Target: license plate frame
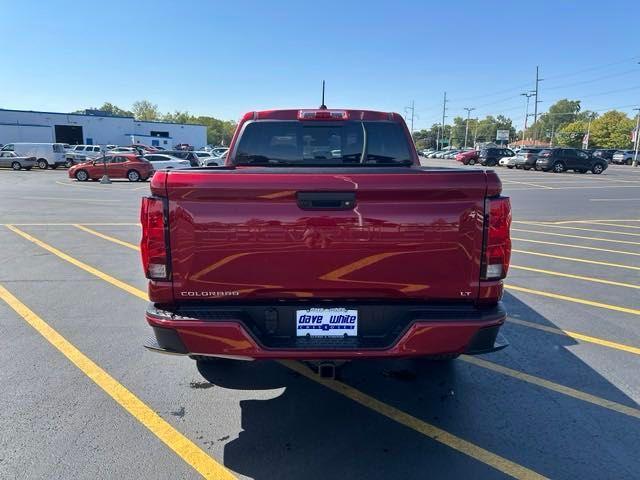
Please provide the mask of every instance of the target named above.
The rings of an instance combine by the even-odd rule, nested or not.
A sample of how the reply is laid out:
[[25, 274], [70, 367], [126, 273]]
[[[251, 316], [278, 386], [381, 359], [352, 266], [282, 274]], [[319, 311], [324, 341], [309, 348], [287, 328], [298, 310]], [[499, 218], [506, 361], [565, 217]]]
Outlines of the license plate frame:
[[302, 309], [296, 310], [295, 323], [297, 337], [327, 338], [350, 338], [357, 337], [358, 333], [358, 323], [359, 317], [357, 309], [347, 308], [318, 308]]

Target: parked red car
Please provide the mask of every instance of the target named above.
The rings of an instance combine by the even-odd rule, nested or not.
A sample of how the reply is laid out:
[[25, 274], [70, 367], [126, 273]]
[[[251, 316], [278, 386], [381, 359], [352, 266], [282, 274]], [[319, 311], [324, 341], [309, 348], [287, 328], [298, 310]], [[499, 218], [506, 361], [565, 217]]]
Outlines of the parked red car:
[[473, 165], [478, 162], [479, 152], [480, 151], [474, 150], [458, 153], [455, 157], [456, 161], [463, 163], [465, 165]]
[[421, 167], [410, 134], [400, 114], [357, 110], [261, 110], [244, 115], [237, 128], [224, 167], [158, 171], [151, 180], [151, 196], [143, 198], [141, 210], [141, 256], [151, 301], [145, 316], [154, 333], [145, 346], [153, 351], [189, 356], [201, 362], [217, 357], [240, 359], [301, 359], [327, 362], [359, 358], [406, 357], [453, 358], [463, 353], [474, 354], [491, 352], [507, 346], [497, 333], [507, 317], [501, 299], [511, 253], [509, 198], [501, 196], [501, 182], [494, 171]]
[[111, 179], [127, 179], [132, 182], [141, 181], [145, 181], [154, 174], [152, 163], [135, 154], [119, 154], [117, 155], [110, 155], [75, 165], [68, 169], [69, 178], [74, 178], [79, 181], [98, 180], [106, 173]]

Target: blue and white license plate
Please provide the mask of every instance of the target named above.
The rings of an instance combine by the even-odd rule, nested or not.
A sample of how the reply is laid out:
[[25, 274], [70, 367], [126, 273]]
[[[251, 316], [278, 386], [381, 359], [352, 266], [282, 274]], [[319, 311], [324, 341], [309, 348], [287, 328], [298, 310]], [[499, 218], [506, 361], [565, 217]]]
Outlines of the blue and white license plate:
[[308, 336], [315, 337], [332, 337], [357, 336], [358, 330], [358, 311], [341, 308], [333, 308], [329, 309], [319, 308], [314, 308], [306, 310], [296, 310], [296, 333], [298, 337]]

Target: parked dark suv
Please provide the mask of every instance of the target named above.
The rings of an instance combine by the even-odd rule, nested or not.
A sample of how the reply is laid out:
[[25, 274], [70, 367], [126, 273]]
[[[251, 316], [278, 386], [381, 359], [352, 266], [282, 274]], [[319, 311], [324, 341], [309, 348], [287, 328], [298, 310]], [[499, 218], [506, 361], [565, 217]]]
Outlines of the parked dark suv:
[[588, 153], [581, 150], [569, 148], [554, 148], [542, 150], [538, 155], [536, 163], [536, 170], [551, 171], [559, 173], [569, 170], [573, 170], [580, 173], [585, 173], [590, 170], [595, 174], [601, 174], [608, 166], [607, 161], [593, 156]]
[[542, 148], [533, 148], [525, 147], [518, 151], [515, 160], [515, 168], [520, 169], [530, 170], [531, 168], [535, 168], [536, 162], [538, 155], [542, 150]]
[[593, 152], [593, 156], [599, 158], [603, 159], [610, 163], [614, 154], [619, 150], [616, 149], [597, 149]]
[[512, 150], [505, 148], [493, 147], [485, 148], [480, 151], [478, 159], [480, 164], [484, 166], [496, 166], [499, 160], [503, 157], [512, 157], [516, 155]]

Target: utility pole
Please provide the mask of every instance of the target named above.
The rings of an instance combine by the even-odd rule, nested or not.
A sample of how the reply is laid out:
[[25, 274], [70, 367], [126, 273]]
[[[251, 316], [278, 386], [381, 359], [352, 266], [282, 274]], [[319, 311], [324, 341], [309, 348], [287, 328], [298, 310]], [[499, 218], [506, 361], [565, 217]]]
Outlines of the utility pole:
[[406, 114], [407, 110], [411, 110], [411, 118], [410, 123], [411, 127], [410, 132], [411, 130], [411, 134], [413, 134], [414, 128], [414, 121], [415, 105], [415, 101], [413, 100], [412, 99], [411, 106], [405, 107], [405, 121], [406, 119]]
[[467, 116], [465, 132], [464, 148], [466, 149], [467, 147], [468, 134], [469, 126], [470, 112], [476, 109], [472, 108], [466, 107], [463, 109], [467, 111]]
[[437, 125], [436, 134], [437, 132], [436, 141], [436, 150], [439, 150], [440, 134], [440, 127], [441, 126]]
[[478, 125], [478, 118], [475, 119], [476, 122], [474, 132], [474, 148], [476, 148], [477, 141]]
[[[535, 91], [535, 95], [534, 118], [534, 126], [537, 122], [538, 114], [538, 103], [540, 103], [539, 98], [538, 100], [539, 90], [539, 82], [543, 80], [539, 78], [539, 66], [536, 66], [536, 70]], [[537, 140], [537, 129], [535, 129], [534, 132], [534, 141]]]
[[447, 95], [445, 90], [444, 95], [443, 103], [442, 118], [442, 142], [444, 142], [445, 128], [445, 121], [446, 115], [445, 115], [447, 108], [446, 109], [447, 99]]
[[524, 93], [521, 93], [521, 96], [525, 96], [526, 98], [526, 104], [524, 121], [523, 132], [522, 141], [524, 146], [525, 135], [526, 129], [527, 129], [528, 119], [529, 114], [528, 113], [530, 98], [536, 94], [532, 91]]
[[634, 158], [633, 159], [632, 166], [637, 167], [638, 165], [638, 152], [640, 145], [640, 108], [633, 109], [637, 111], [638, 111], [637, 117], [637, 121], [635, 133]]

